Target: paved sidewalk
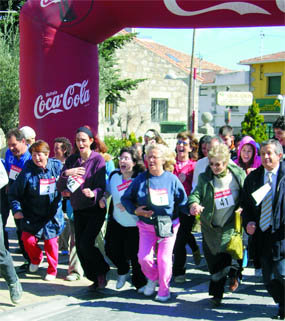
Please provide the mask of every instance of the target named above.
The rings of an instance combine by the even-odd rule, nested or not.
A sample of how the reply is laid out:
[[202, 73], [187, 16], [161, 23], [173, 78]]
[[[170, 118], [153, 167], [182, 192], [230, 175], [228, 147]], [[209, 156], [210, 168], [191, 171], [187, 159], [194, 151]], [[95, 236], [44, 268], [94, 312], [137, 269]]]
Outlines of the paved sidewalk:
[[[46, 301], [58, 296], [68, 296], [85, 288], [92, 283], [85, 278], [72, 282], [65, 281], [64, 279], [67, 274], [68, 264], [68, 255], [59, 255], [59, 259], [58, 274], [56, 280], [52, 281], [45, 281], [44, 278], [46, 274], [47, 265], [48, 266], [45, 255], [43, 264], [36, 273], [23, 273], [18, 275], [22, 284], [24, 292], [22, 301], [19, 305], [23, 307], [34, 303]], [[23, 255], [14, 253], [18, 247], [13, 219], [10, 214], [8, 224], [10, 250], [14, 263], [15, 268], [23, 264]], [[14, 308], [16, 306], [11, 303], [8, 289], [6, 284], [1, 277], [0, 280], [0, 317], [2, 311], [8, 311]]]

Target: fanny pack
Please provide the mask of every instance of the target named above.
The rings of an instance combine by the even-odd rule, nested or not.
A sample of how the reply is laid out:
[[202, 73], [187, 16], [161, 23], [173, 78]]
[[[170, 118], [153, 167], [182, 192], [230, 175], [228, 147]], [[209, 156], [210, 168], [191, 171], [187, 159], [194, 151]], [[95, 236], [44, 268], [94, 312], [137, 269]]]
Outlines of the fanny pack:
[[[161, 238], [164, 238], [173, 236], [173, 226], [171, 217], [168, 215], [157, 215], [157, 216], [152, 219], [152, 220], [154, 224], [156, 235]], [[146, 182], [147, 192], [147, 196], [148, 208], [152, 205], [150, 196], [149, 179], [149, 173], [147, 170], [146, 178], [147, 178]]]

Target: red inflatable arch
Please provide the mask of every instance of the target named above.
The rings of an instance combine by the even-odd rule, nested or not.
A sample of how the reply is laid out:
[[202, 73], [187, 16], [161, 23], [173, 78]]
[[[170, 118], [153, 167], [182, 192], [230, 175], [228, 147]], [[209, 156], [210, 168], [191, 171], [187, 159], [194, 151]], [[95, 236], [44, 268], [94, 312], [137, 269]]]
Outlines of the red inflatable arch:
[[89, 124], [96, 132], [98, 125], [98, 69], [97, 44], [125, 27], [191, 28], [239, 27], [250, 26], [285, 26], [285, 0], [279, 0], [242, 0], [238, 1], [228, 0], [126, 0], [30, 0], [23, 6], [20, 17], [20, 126], [27, 125], [32, 127], [36, 130], [38, 138], [44, 139], [51, 143], [56, 136], [65, 136], [73, 139], [75, 129], [84, 124]]

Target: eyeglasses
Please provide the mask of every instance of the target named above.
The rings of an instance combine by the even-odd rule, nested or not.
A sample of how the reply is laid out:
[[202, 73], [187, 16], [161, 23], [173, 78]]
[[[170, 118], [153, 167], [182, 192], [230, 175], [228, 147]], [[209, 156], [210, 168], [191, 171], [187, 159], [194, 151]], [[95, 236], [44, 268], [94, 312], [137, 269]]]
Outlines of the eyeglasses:
[[154, 160], [161, 158], [162, 157], [156, 156], [147, 156], [148, 161], [149, 160], [153, 159]]
[[223, 165], [223, 162], [215, 163], [211, 162], [208, 164], [212, 167], [219, 167]]
[[125, 161], [123, 160], [127, 161], [131, 161], [133, 159], [129, 157], [119, 157], [120, 162], [121, 161]]
[[177, 143], [177, 145], [184, 144], [182, 145], [186, 146], [190, 143], [189, 142], [182, 140], [178, 140]]

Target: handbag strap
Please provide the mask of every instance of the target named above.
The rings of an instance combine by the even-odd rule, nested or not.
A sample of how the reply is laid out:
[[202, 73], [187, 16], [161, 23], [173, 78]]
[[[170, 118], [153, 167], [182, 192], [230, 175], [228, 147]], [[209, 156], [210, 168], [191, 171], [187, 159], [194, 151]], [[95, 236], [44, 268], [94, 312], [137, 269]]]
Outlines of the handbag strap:
[[241, 215], [239, 211], [235, 211], [235, 230], [237, 233], [241, 233], [241, 229], [242, 219]]
[[147, 202], [147, 206], [149, 207], [151, 206], [150, 191], [149, 176], [149, 172], [147, 169], [146, 174], [146, 186]]

